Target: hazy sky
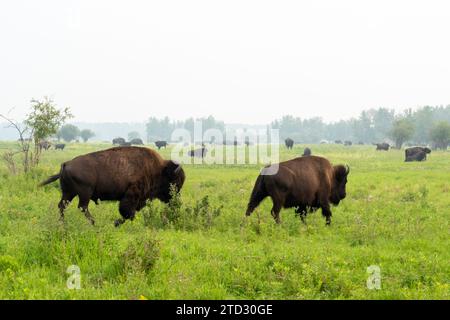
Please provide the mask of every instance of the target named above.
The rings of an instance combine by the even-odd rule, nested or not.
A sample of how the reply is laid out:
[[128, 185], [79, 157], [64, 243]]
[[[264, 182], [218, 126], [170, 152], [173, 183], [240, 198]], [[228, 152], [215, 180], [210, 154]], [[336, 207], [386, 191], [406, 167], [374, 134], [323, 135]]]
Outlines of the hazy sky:
[[212, 115], [227, 122], [266, 123], [287, 113], [302, 117], [321, 116], [327, 121], [355, 116], [363, 109], [381, 106], [398, 109], [427, 105], [450, 104], [450, 1], [341, 0], [319, 1], [213, 1], [117, 1], [105, 0], [47, 1], [15, 1], [0, 1], [0, 114], [15, 106], [12, 116], [21, 117], [26, 113], [30, 99], [49, 95], [61, 106], [70, 106], [75, 116], [75, 121], [143, 121], [150, 116], [168, 116], [175, 119]]

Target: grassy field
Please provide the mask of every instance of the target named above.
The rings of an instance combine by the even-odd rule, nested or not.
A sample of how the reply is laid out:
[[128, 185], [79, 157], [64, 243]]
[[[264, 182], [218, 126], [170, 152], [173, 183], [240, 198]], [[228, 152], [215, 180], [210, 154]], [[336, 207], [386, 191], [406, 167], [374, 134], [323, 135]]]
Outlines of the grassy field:
[[[66, 224], [59, 222], [58, 202], [60, 198], [58, 182], [40, 189], [37, 182], [59, 171], [60, 163], [80, 154], [111, 147], [107, 144], [71, 144], [63, 151], [50, 150], [44, 153], [39, 167], [29, 174], [10, 175], [4, 164], [0, 163], [0, 299], [298, 299], [450, 299], [450, 152], [432, 152], [424, 163], [404, 163], [403, 151], [376, 152], [373, 146], [312, 145], [313, 154], [325, 156], [334, 164], [347, 164], [351, 166], [346, 199], [333, 210], [332, 227], [326, 227], [320, 212], [309, 215], [305, 226], [291, 209], [281, 212], [282, 225], [276, 225], [270, 215], [271, 201], [267, 198], [250, 218], [244, 218], [246, 205], [259, 170], [259, 166], [184, 166], [187, 178], [177, 209], [170, 209], [156, 201], [141, 211], [135, 220], [115, 229], [112, 222], [119, 217], [118, 204], [103, 202], [99, 206], [89, 205], [97, 225], [91, 226], [79, 211], [75, 199], [66, 213]], [[81, 290], [69, 290], [65, 284], [70, 275], [66, 271], [71, 264], [79, 266], [81, 273]], [[369, 290], [366, 284], [369, 274], [366, 269], [373, 264], [381, 269], [381, 290]], [[301, 155], [304, 146], [296, 145], [293, 151], [282, 149], [281, 158], [285, 160]], [[0, 143], [0, 153], [13, 143]], [[170, 150], [162, 150], [163, 157], [169, 158]]]

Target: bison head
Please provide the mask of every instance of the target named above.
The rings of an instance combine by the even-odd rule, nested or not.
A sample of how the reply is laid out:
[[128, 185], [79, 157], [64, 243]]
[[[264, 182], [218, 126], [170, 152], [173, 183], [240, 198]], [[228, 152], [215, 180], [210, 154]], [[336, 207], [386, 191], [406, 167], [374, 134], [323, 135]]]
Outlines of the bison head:
[[346, 191], [347, 177], [350, 171], [350, 169], [347, 165], [346, 167], [342, 165], [338, 165], [333, 167], [333, 173], [334, 173], [332, 190], [331, 191], [330, 200], [334, 205], [338, 205], [340, 201], [344, 199], [346, 196]]
[[162, 172], [162, 179], [158, 197], [163, 202], [167, 203], [172, 199], [171, 190], [171, 186], [175, 187], [176, 193], [180, 191], [184, 183], [185, 179], [185, 174], [180, 164], [173, 161], [169, 160], [164, 168]]
[[431, 153], [431, 149], [428, 148], [428, 147], [424, 147], [426, 148], [423, 148], [423, 151], [428, 154]]

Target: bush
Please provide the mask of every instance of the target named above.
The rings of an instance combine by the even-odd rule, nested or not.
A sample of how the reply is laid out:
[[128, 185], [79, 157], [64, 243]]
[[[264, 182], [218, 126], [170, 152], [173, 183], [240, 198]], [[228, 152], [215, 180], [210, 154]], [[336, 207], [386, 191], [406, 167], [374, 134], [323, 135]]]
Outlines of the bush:
[[160, 247], [159, 241], [149, 236], [144, 237], [146, 238], [138, 238], [131, 242], [120, 256], [120, 260], [122, 269], [125, 273], [147, 272], [153, 268], [157, 261], [159, 257]]

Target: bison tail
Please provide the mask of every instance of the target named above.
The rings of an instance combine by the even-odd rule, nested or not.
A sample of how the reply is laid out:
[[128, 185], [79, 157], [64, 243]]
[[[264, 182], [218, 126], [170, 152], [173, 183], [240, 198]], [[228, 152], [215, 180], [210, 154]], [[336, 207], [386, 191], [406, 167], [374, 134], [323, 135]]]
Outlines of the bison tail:
[[40, 183], [39, 186], [41, 187], [51, 183], [59, 179], [60, 178], [60, 174], [56, 174], [56, 175], [51, 176], [46, 180]]
[[247, 207], [246, 216], [250, 216], [251, 214], [258, 206], [262, 201], [262, 200], [268, 196], [268, 194], [265, 188], [264, 181], [264, 176], [260, 174], [257, 179], [251, 195], [250, 200]]

